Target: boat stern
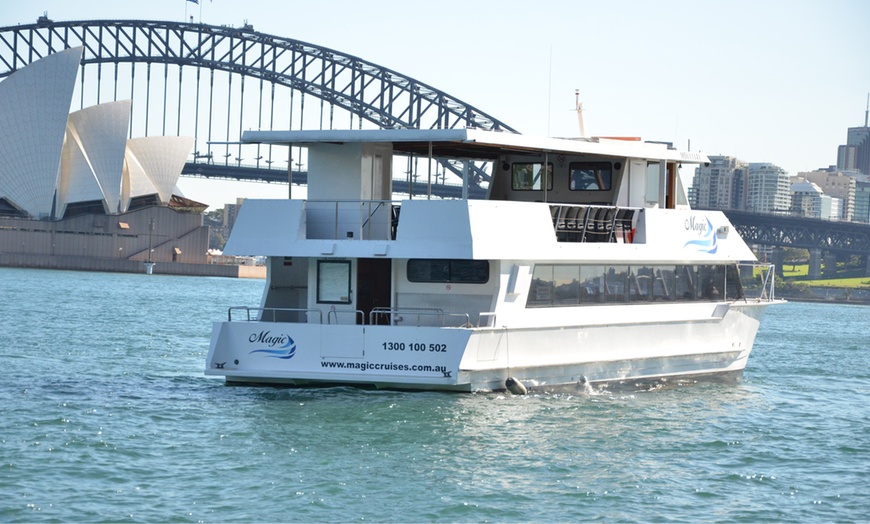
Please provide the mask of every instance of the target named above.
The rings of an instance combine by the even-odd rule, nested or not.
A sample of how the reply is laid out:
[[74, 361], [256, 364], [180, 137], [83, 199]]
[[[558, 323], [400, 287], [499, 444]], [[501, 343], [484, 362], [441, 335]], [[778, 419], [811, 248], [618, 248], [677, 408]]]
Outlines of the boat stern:
[[468, 390], [470, 386], [462, 381], [459, 365], [473, 330], [462, 328], [433, 328], [363, 325], [332, 325], [262, 322], [249, 322], [214, 322], [205, 375], [225, 376], [228, 383], [262, 383], [294, 386], [329, 385], [353, 385], [379, 388]]

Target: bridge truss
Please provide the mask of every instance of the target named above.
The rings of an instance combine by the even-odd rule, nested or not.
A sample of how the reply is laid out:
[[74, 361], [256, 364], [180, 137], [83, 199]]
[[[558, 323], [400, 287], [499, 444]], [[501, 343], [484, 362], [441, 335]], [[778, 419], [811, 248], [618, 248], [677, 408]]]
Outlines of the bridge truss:
[[816, 219], [755, 213], [729, 210], [725, 212], [737, 231], [747, 243], [781, 247], [792, 247], [808, 249], [817, 249], [838, 254], [853, 254], [865, 256], [870, 255], [870, 225], [850, 222], [838, 222]]
[[[209, 176], [235, 178], [229, 170], [208, 168], [212, 165], [264, 168], [302, 169], [302, 150], [295, 158], [286, 147], [238, 144], [243, 129], [430, 128], [470, 127], [511, 132], [517, 131], [484, 112], [440, 90], [398, 72], [339, 51], [288, 38], [256, 32], [251, 26], [235, 27], [161, 21], [118, 21], [102, 20], [55, 22], [41, 16], [37, 23], [0, 28], [0, 79], [49, 54], [71, 47], [84, 47], [77, 97], [80, 108], [106, 101], [132, 98], [131, 137], [170, 134], [197, 137], [195, 162], [203, 164], [186, 172]], [[487, 181], [489, 176], [478, 167], [476, 182]]]

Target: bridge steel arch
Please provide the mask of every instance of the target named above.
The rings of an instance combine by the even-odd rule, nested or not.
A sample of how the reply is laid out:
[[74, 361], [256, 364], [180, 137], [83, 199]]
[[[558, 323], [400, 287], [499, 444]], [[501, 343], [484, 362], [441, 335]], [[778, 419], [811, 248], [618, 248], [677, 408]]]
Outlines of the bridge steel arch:
[[[99, 20], [55, 22], [41, 16], [36, 23], [0, 28], [0, 79], [36, 60], [66, 48], [84, 46], [78, 93], [81, 107], [86, 106], [85, 96], [97, 98], [87, 102], [100, 103], [105, 84], [112, 85], [111, 101], [131, 97], [134, 101], [132, 136], [134, 123], [144, 127], [144, 135], [165, 134], [175, 118], [175, 134], [191, 134], [197, 137], [196, 159], [215, 164], [213, 151], [217, 142], [225, 145], [224, 165], [230, 165], [230, 145], [238, 148], [237, 163], [242, 166], [242, 146], [238, 144], [243, 129], [285, 129], [314, 124], [322, 129], [338, 128], [337, 120], [347, 118], [347, 128], [444, 128], [471, 127], [516, 133], [514, 129], [484, 112], [432, 86], [388, 68], [339, 51], [293, 39], [254, 31], [248, 24], [240, 28], [193, 23], [132, 20]], [[305, 115], [305, 96], [320, 100], [319, 115]], [[267, 161], [257, 148], [255, 167], [269, 167], [273, 161], [271, 147]], [[258, 81], [254, 96], [245, 92], [245, 79]], [[194, 87], [182, 71], [196, 68]], [[146, 66], [145, 80], [136, 77], [137, 64]], [[152, 93], [152, 84], [162, 84], [162, 118], [160, 93]], [[162, 123], [160, 133], [152, 133], [152, 118]], [[224, 94], [215, 86], [223, 81], [222, 74], [227, 82]], [[193, 116], [182, 109], [193, 105]], [[282, 121], [275, 112], [286, 113]], [[96, 79], [86, 75], [96, 70]]]

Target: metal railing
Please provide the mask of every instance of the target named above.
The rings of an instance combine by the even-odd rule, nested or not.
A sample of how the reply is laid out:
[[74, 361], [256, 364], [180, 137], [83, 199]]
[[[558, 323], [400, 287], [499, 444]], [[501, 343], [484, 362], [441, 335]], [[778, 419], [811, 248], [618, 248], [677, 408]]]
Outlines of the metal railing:
[[[437, 308], [391, 308], [381, 307], [372, 309], [369, 315], [369, 324], [374, 325], [384, 319], [388, 325], [396, 325], [400, 324], [414, 326], [463, 327], [472, 327], [469, 313], [446, 313], [442, 310]], [[445, 322], [451, 319], [459, 319], [454, 322]]]
[[738, 268], [742, 274], [745, 271], [751, 271], [752, 275], [751, 281], [743, 283], [744, 299], [749, 301], [748, 294], [749, 291], [757, 291], [757, 297], [750, 299], [759, 302], [771, 302], [776, 300], [775, 293], [775, 265], [763, 263], [739, 263]]
[[363, 239], [394, 240], [398, 220], [400, 205], [399, 201], [387, 200], [307, 200], [305, 204], [308, 229], [308, 238], [316, 238], [336, 240]]
[[[353, 315], [353, 324], [363, 325], [368, 321], [368, 325], [391, 325], [453, 327], [475, 327], [470, 320], [472, 316], [468, 313], [448, 313], [436, 308], [374, 308], [368, 315], [368, 320], [362, 310], [328, 310], [326, 323], [338, 325], [341, 315]], [[228, 308], [228, 321], [304, 323], [323, 323], [323, 310], [316, 308], [259, 308], [243, 306], [236, 306]], [[486, 325], [494, 323], [495, 312], [481, 312], [478, 328], [482, 319], [487, 318]]]
[[478, 316], [478, 322], [477, 327], [495, 327], [496, 323], [496, 312], [481, 312]]
[[[236, 306], [228, 308], [228, 321], [233, 322], [233, 312], [244, 312], [245, 318], [236, 321], [254, 321], [273, 322], [286, 321], [284, 320], [279, 320], [279, 316], [283, 317], [285, 316], [289, 317], [293, 316], [298, 317], [304, 314], [307, 321], [312, 317], [308, 316], [312, 314], [316, 316], [317, 322], [322, 324], [323, 316], [321, 309], [311, 308], [255, 308], [244, 306]], [[258, 313], [252, 316], [252, 312]]]
[[338, 309], [328, 311], [327, 316], [327, 324], [340, 324], [339, 319], [339, 315], [353, 315], [353, 320], [352, 324], [364, 324], [365, 315], [362, 310]]

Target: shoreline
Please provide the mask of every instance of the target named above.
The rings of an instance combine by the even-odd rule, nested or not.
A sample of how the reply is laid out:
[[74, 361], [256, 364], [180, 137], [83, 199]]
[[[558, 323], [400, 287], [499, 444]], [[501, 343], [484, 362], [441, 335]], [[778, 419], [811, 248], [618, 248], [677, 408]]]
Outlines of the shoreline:
[[870, 300], [862, 299], [853, 299], [829, 297], [822, 298], [818, 297], [792, 296], [778, 295], [777, 298], [792, 302], [823, 303], [853, 305], [861, 305], [870, 306]]

